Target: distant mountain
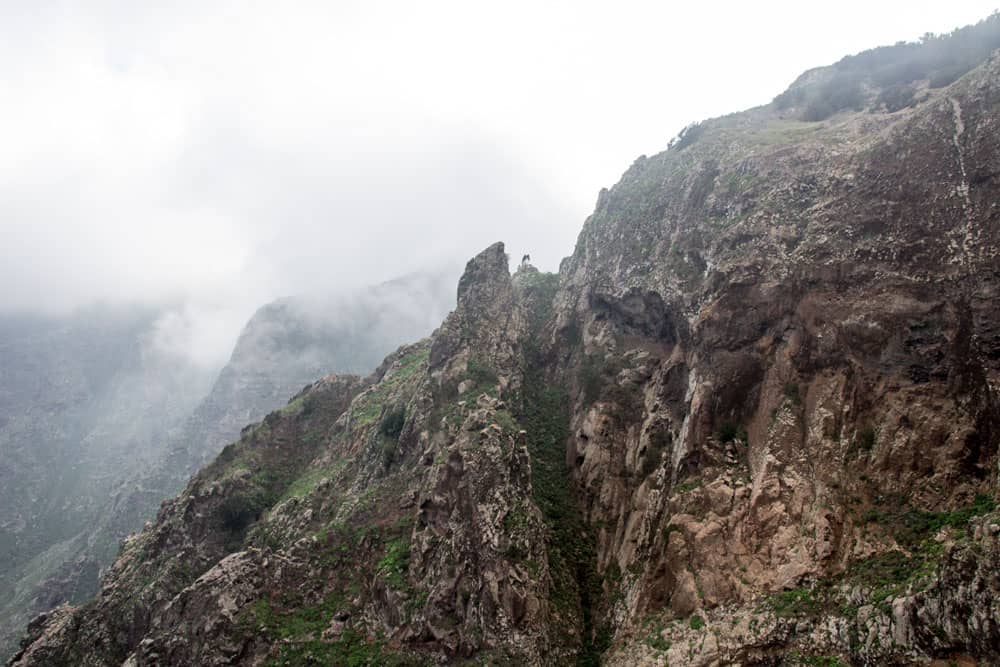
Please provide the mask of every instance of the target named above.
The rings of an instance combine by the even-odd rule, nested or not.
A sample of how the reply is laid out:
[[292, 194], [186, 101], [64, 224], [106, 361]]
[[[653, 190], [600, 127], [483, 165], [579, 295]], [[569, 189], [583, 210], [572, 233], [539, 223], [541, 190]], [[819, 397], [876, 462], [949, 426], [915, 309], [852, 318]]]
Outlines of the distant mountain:
[[59, 603], [84, 601], [96, 591], [98, 572], [115, 557], [120, 540], [154, 518], [160, 502], [179, 491], [192, 473], [239, 435], [241, 428], [286, 403], [303, 386], [331, 372], [366, 373], [398, 345], [426, 336], [454, 304], [453, 275], [422, 273], [347, 294], [287, 298], [262, 306], [246, 325], [227, 364], [217, 375], [156, 350], [148, 341], [160, 313], [154, 310], [90, 310], [64, 320], [13, 315], [0, 319], [0, 595], [0, 658], [11, 654], [27, 620]]
[[365, 374], [374, 369], [384, 356], [403, 343], [416, 341], [432, 332], [454, 304], [454, 281], [461, 269], [415, 274], [347, 295], [284, 298], [261, 307], [253, 316], [240, 335], [229, 363], [223, 368], [209, 395], [200, 403], [173, 445], [171, 472], [183, 471], [184, 480], [238, 436], [242, 428], [284, 403], [305, 385], [333, 372]]

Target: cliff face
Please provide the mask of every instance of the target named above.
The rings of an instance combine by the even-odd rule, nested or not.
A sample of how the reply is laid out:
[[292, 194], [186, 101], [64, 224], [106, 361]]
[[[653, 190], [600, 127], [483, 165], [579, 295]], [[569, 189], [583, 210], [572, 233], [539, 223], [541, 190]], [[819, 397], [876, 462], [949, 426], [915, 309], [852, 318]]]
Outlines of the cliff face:
[[155, 525], [128, 541], [95, 600], [80, 608], [62, 608], [34, 623], [15, 665], [420, 664], [438, 661], [503, 664], [908, 664], [936, 659], [1000, 662], [1000, 518], [995, 510], [1000, 419], [1000, 316], [994, 304], [1000, 288], [1000, 57], [996, 56], [946, 88], [926, 88], [910, 107], [837, 113], [820, 122], [797, 121], [799, 110], [777, 104], [710, 121], [662, 155], [638, 160], [611, 191], [604, 192], [558, 277], [523, 268], [511, 278], [501, 244], [471, 260], [459, 285], [457, 308], [428, 340], [398, 350], [368, 379], [327, 377], [245, 432], [161, 511]]
[[570, 448], [591, 524], [596, 526], [599, 568], [622, 573], [613, 617], [630, 625], [608, 657], [611, 664], [666, 658], [672, 663], [776, 661], [791, 650], [879, 663], [966, 654], [996, 661], [998, 608], [984, 589], [996, 592], [996, 518], [968, 520], [993, 508], [996, 491], [998, 427], [998, 291], [1000, 60], [995, 55], [985, 66], [900, 113], [844, 113], [819, 124], [788, 121], [773, 106], [709, 122], [692, 145], [637, 162], [611, 192], [603, 194], [563, 272], [558, 323], [584, 332], [578, 377], [585, 396], [577, 401]]

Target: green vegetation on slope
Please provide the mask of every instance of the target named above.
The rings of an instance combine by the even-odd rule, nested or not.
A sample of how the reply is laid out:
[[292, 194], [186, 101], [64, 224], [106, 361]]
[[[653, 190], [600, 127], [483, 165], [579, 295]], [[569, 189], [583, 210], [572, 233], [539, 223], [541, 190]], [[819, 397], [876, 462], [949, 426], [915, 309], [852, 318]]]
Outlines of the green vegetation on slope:
[[894, 598], [904, 594], [911, 585], [919, 585], [934, 573], [942, 553], [942, 545], [933, 539], [939, 530], [946, 528], [957, 530], [965, 529], [972, 518], [994, 510], [997, 503], [984, 496], [978, 496], [971, 505], [949, 512], [925, 512], [902, 507], [898, 511], [882, 513], [869, 512], [865, 517], [870, 521], [884, 523], [893, 537], [905, 550], [890, 550], [851, 563], [844, 574], [823, 579], [812, 586], [803, 586], [774, 594], [767, 600], [767, 607], [779, 617], [813, 616], [839, 608], [849, 616], [856, 611], [853, 605], [844, 603], [838, 588], [842, 584], [858, 585], [867, 591], [866, 600], [868, 604], [886, 605]]
[[549, 381], [544, 374], [549, 361], [539, 343], [541, 330], [550, 311], [558, 279], [555, 274], [543, 274], [529, 287], [529, 322], [531, 329], [525, 349], [525, 363], [519, 422], [526, 431], [532, 466], [534, 497], [549, 527], [547, 549], [553, 585], [550, 598], [560, 616], [583, 619], [583, 644], [577, 660], [579, 665], [598, 665], [600, 656], [608, 646], [609, 638], [599, 629], [602, 591], [597, 569], [594, 537], [581, 513], [575, 485], [566, 464], [566, 448], [569, 437], [570, 406], [567, 391], [558, 383]]
[[971, 505], [952, 511], [928, 512], [907, 507], [904, 503], [895, 504], [895, 509], [884, 510], [872, 509], [863, 516], [867, 522], [882, 524], [890, 528], [896, 540], [902, 545], [908, 548], [917, 547], [943, 528], [964, 528], [971, 518], [993, 511], [996, 507], [996, 503], [990, 497], [979, 494]]
[[844, 109], [860, 110], [866, 102], [866, 87], [875, 87], [881, 91], [874, 104], [892, 113], [914, 104], [918, 81], [927, 80], [931, 88], [940, 88], [949, 85], [981, 63], [1000, 45], [1000, 11], [976, 24], [961, 28], [944, 35], [925, 34], [919, 42], [904, 42], [868, 50], [842, 59], [832, 66], [830, 76], [816, 83], [794, 86], [776, 97], [774, 102], [778, 109], [797, 107], [802, 108], [802, 120], [820, 121]]
[[[322, 568], [324, 591], [302, 592], [294, 588], [279, 587], [264, 592], [261, 598], [241, 610], [235, 632], [245, 637], [262, 637], [273, 649], [272, 657], [265, 663], [269, 667], [296, 667], [309, 665], [402, 666], [426, 664], [426, 660], [388, 648], [383, 637], [365, 634], [349, 620], [357, 615], [358, 598], [366, 594], [360, 583], [373, 575], [394, 590], [403, 591], [415, 600], [424, 599], [410, 586], [406, 576], [409, 563], [411, 522], [405, 520], [390, 524], [376, 525], [359, 517], [349, 524], [362, 526], [353, 529], [346, 524], [332, 524], [315, 536], [322, 546], [314, 563]], [[341, 624], [339, 630], [330, 634], [336, 620]]]
[[384, 412], [388, 407], [389, 399], [398, 392], [399, 387], [416, 376], [418, 372], [425, 368], [429, 354], [429, 345], [423, 345], [418, 349], [410, 352], [397, 361], [398, 365], [392, 375], [385, 377], [372, 389], [358, 397], [351, 407], [351, 417], [354, 428], [361, 428], [375, 422]]

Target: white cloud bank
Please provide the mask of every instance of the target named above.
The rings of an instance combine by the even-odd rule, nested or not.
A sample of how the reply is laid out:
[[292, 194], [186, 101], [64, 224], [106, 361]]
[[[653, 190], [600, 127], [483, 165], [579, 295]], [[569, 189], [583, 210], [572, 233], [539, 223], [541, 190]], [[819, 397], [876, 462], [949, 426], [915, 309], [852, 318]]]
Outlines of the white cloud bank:
[[638, 154], [661, 151], [675, 132], [690, 121], [767, 102], [803, 70], [856, 51], [974, 22], [992, 11], [992, 2], [842, 2], [819, 7], [798, 2], [747, 3], [531, 2], [173, 2], [169, 10], [123, 1], [57, 2], [0, 2], [0, 309], [66, 310], [95, 300], [196, 303], [189, 312], [234, 312], [234, 323], [264, 301], [280, 295], [371, 284], [440, 261], [470, 256], [494, 240], [505, 240], [513, 256], [526, 252], [550, 271], [569, 252], [600, 187], [611, 185]]

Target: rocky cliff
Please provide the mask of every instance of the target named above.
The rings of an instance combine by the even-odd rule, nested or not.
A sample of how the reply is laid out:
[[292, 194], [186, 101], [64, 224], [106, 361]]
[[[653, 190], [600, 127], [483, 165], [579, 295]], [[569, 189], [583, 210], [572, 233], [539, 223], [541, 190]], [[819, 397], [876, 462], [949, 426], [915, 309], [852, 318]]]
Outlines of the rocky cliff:
[[558, 276], [524, 267], [511, 277], [499, 243], [471, 260], [458, 286], [458, 306], [429, 339], [397, 350], [368, 378], [327, 376], [244, 433], [161, 510], [155, 524], [127, 542], [96, 598], [82, 607], [63, 607], [35, 621], [13, 665], [622, 664], [990, 664], [1000, 663], [1000, 518], [996, 510], [1000, 416], [1000, 316], [995, 306], [1000, 286], [1000, 54], [949, 83], [915, 74], [908, 103], [888, 106], [874, 78], [862, 78], [847, 108], [827, 89], [837, 70], [813, 72], [772, 105], [701, 123], [659, 156], [639, 159], [598, 203]]

